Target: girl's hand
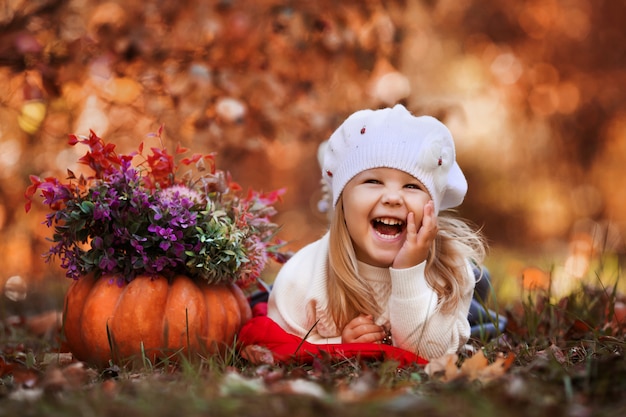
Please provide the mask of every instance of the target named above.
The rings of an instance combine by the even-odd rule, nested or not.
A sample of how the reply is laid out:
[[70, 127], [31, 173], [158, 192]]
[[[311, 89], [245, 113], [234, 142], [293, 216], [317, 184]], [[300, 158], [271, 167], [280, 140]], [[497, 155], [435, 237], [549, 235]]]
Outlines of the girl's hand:
[[415, 216], [413, 212], [410, 212], [407, 217], [407, 236], [404, 244], [396, 256], [392, 265], [394, 269], [403, 269], [415, 266], [426, 260], [432, 244], [438, 232], [437, 219], [434, 212], [434, 205], [433, 201], [429, 201], [424, 207], [422, 223], [419, 231], [415, 222]]
[[366, 343], [381, 342], [386, 334], [382, 327], [375, 324], [372, 316], [369, 315], [362, 314], [351, 320], [344, 328], [342, 332], [342, 343]]

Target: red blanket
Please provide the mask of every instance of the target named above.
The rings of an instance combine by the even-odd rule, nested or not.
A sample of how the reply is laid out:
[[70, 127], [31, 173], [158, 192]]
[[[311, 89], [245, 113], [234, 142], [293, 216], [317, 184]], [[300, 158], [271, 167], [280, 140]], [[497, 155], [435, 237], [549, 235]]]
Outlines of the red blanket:
[[395, 347], [383, 344], [365, 343], [315, 344], [304, 341], [300, 337], [287, 333], [277, 324], [262, 313], [254, 317], [243, 326], [239, 334], [238, 338], [243, 347], [244, 356], [253, 361], [250, 357], [250, 352], [257, 346], [267, 349], [271, 352], [272, 357], [275, 362], [290, 363], [312, 363], [315, 358], [343, 360], [347, 358], [383, 360], [389, 359], [399, 362], [400, 366], [408, 366], [414, 364], [425, 365], [427, 361], [414, 353]]

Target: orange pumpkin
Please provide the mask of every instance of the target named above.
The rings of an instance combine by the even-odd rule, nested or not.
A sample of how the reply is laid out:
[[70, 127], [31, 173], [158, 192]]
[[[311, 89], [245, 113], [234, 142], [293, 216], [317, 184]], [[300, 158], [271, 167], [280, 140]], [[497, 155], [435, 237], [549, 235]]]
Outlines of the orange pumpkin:
[[65, 347], [78, 359], [99, 366], [105, 366], [112, 360], [116, 362], [141, 359], [143, 354], [154, 363], [159, 358], [167, 357], [175, 361], [180, 353], [187, 355], [205, 355], [223, 352], [224, 348], [232, 345], [236, 334], [244, 323], [251, 318], [251, 310], [243, 292], [234, 284], [215, 284], [197, 283], [184, 276], [177, 276], [171, 280], [161, 277], [138, 276], [128, 284], [118, 285], [114, 276], [106, 276], [96, 279], [92, 276], [85, 276], [71, 284], [65, 297], [64, 324]]

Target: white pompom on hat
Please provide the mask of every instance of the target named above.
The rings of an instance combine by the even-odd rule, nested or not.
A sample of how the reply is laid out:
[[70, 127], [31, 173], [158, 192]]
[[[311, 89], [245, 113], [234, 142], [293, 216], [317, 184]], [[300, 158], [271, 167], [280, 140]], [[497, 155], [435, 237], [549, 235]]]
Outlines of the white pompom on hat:
[[329, 186], [332, 194], [333, 208], [337, 203], [340, 195], [347, 183], [355, 176], [365, 170], [384, 167], [397, 169], [406, 172], [419, 180], [427, 189], [435, 205], [435, 212], [455, 207], [461, 204], [467, 191], [467, 181], [456, 161], [454, 141], [450, 132], [444, 124], [430, 116], [414, 116], [403, 106], [399, 104], [391, 108], [376, 110], [360, 110], [349, 116], [330, 137], [323, 149], [322, 162], [322, 176]]

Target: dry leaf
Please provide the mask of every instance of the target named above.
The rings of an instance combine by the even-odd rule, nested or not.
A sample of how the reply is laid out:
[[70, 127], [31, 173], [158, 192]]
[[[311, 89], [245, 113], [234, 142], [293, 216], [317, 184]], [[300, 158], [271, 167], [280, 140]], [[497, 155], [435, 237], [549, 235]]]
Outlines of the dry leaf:
[[76, 362], [62, 368], [56, 366], [52, 366], [47, 369], [41, 380], [40, 385], [44, 392], [51, 393], [79, 389], [89, 382], [93, 378], [97, 376], [96, 372], [92, 369], [87, 368], [82, 362]]
[[476, 379], [482, 382], [488, 382], [492, 380], [496, 379], [500, 377], [506, 373], [513, 363], [515, 359], [515, 355], [511, 353], [507, 356], [498, 356], [494, 362], [483, 368], [478, 371], [476, 375]]
[[90, 381], [98, 376], [97, 372], [93, 369], [87, 367], [84, 363], [80, 362], [75, 362], [62, 368], [62, 372], [67, 382], [69, 388], [79, 389]]
[[458, 356], [455, 354], [448, 354], [438, 358], [434, 359], [429, 362], [425, 368], [425, 372], [431, 377], [440, 377], [442, 381], [449, 381], [455, 379], [458, 375], [459, 371], [456, 364], [458, 360]]
[[268, 349], [262, 346], [258, 345], [249, 345], [244, 347], [241, 351], [241, 356], [253, 364], [258, 365], [273, 365], [275, 362], [272, 352]]
[[483, 370], [489, 366], [489, 363], [482, 350], [478, 350], [474, 355], [464, 361], [460, 369], [460, 374], [470, 380], [477, 379]]
[[507, 357], [499, 356], [491, 365], [481, 349], [476, 354], [464, 361], [460, 368], [455, 365], [459, 357], [454, 354], [449, 354], [431, 361], [426, 367], [425, 370], [430, 377], [439, 378], [444, 382], [448, 382], [459, 378], [463, 378], [471, 381], [478, 380], [482, 382], [487, 382], [497, 378], [506, 373], [514, 361], [515, 355], [511, 353]]
[[58, 366], [71, 364], [74, 360], [73, 353], [54, 353], [45, 353], [41, 362], [41, 364], [45, 366], [52, 365], [58, 365]]

